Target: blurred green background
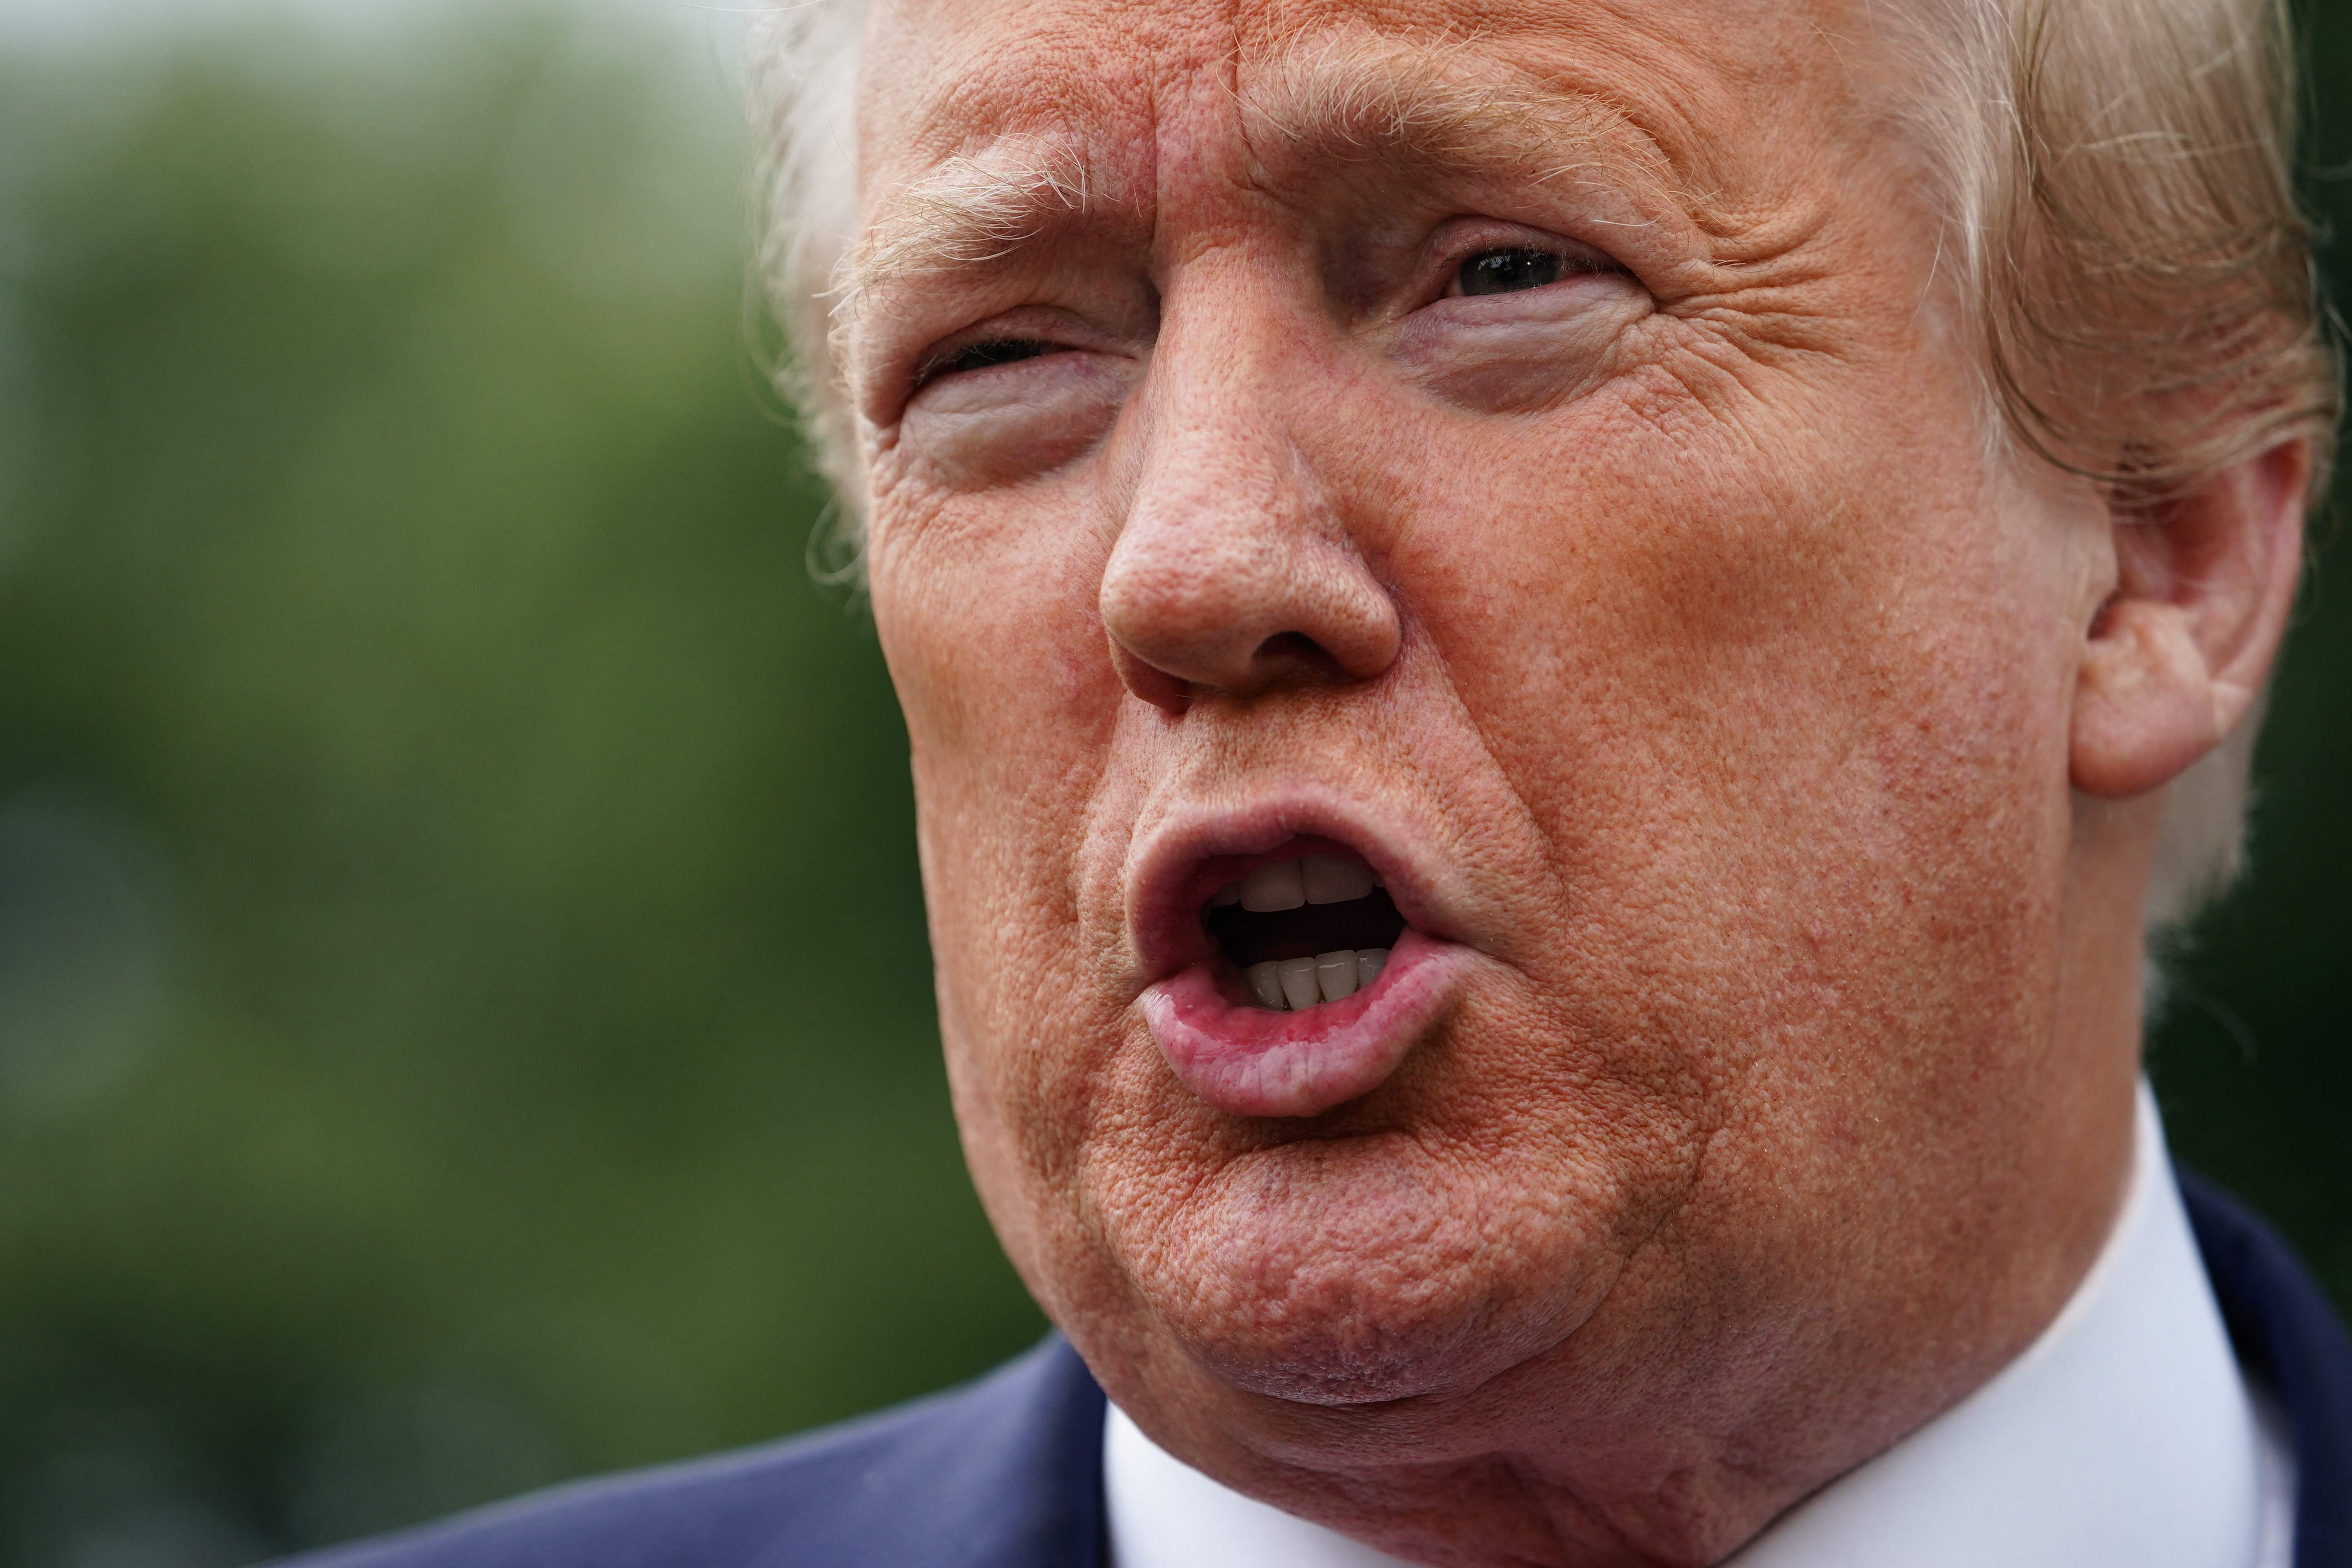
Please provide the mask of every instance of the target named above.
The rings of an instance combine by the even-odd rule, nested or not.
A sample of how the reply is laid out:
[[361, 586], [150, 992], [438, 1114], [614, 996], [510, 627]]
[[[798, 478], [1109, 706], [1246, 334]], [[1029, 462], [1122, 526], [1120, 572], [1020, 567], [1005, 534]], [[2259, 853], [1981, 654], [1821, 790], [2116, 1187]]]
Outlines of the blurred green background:
[[[900, 731], [868, 624], [803, 564], [823, 500], [759, 372], [743, 285], [740, 120], [725, 26], [667, 0], [409, 11], [373, 0], [361, 19], [230, 8], [213, 19], [0, 0], [0, 1566], [209, 1568], [382, 1529], [567, 1476], [738, 1444], [839, 1416], [972, 1373], [1042, 1331], [967, 1189], [940, 1079]], [[2198, 935], [2153, 1049], [2179, 1151], [2271, 1213], [2352, 1300], [2352, 1077], [2338, 969], [2352, 948], [2352, 605], [2323, 548], [2274, 701], [2252, 884]], [[2352, 80], [2351, 30], [2318, 38], [2318, 103]]]

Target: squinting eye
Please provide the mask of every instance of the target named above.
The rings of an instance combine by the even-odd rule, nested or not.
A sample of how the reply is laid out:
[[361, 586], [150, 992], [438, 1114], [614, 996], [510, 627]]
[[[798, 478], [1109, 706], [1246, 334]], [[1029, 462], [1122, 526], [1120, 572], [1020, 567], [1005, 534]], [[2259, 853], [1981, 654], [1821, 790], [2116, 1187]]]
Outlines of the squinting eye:
[[922, 385], [941, 376], [979, 370], [1034, 358], [1058, 352], [1059, 345], [1038, 340], [1008, 338], [971, 343], [926, 365], [917, 380]]
[[1563, 258], [1551, 251], [1528, 247], [1510, 247], [1485, 251], [1465, 261], [1457, 272], [1456, 286], [1464, 296], [1504, 294], [1540, 288], [1559, 280], [1563, 272]]

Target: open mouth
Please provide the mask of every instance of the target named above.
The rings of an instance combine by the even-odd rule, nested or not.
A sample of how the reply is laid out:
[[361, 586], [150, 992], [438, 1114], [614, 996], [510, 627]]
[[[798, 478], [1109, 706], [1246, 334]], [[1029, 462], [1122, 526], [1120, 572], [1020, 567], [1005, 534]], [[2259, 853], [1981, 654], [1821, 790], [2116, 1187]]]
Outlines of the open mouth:
[[1137, 997], [1143, 1020], [1176, 1080], [1213, 1108], [1234, 1116], [1312, 1117], [1375, 1090], [1432, 1032], [1465, 991], [1479, 952], [1455, 937], [1434, 935], [1429, 915], [1441, 910], [1417, 868], [1433, 857], [1407, 840], [1367, 855], [1351, 845], [1376, 836], [1347, 813], [1293, 800], [1281, 810], [1205, 817], [1158, 833], [1136, 869], [1130, 916], [1138, 957], [1156, 973]]
[[1317, 854], [1270, 862], [1222, 887], [1208, 901], [1202, 919], [1211, 939], [1244, 978], [1257, 1006], [1276, 1012], [1296, 1012], [1342, 1000], [1371, 985], [1407, 925], [1370, 866], [1356, 857]]

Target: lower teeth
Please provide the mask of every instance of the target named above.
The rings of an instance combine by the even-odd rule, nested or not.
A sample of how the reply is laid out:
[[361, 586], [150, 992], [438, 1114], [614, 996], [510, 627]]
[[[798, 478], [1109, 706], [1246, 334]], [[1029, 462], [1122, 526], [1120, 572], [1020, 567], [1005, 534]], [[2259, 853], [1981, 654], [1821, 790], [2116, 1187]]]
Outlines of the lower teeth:
[[1389, 958], [1389, 949], [1339, 950], [1316, 955], [1250, 964], [1244, 972], [1252, 994], [1262, 1006], [1277, 1011], [1299, 1011], [1321, 1003], [1338, 1001], [1371, 984]]

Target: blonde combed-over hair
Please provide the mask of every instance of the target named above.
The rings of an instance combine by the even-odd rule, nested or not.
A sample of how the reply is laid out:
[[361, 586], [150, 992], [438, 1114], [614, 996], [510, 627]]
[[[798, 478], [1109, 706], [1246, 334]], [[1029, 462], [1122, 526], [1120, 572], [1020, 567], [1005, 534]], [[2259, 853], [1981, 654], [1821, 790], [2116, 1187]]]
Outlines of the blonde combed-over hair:
[[[2329, 470], [2339, 405], [2336, 358], [2315, 285], [2312, 233], [2296, 195], [2297, 71], [2284, 0], [1856, 0], [1855, 26], [1882, 34], [1896, 64], [1885, 110], [1911, 142], [1946, 221], [1951, 286], [1980, 345], [1988, 445], [1996, 456], [2031, 454], [2111, 487], [2124, 504], [2152, 506], [2284, 439], [2312, 442], [2315, 493]], [[856, 81], [871, 0], [803, 0], [762, 17], [749, 54], [752, 103], [766, 152], [758, 176], [761, 278], [788, 342], [778, 384], [803, 414], [817, 461], [839, 498], [843, 545], [854, 552], [865, 506], [855, 431], [837, 367], [837, 283], [857, 226]], [[2171, 784], [2147, 913], [2152, 931], [2177, 928], [2234, 879], [2241, 867], [2256, 718]]]

